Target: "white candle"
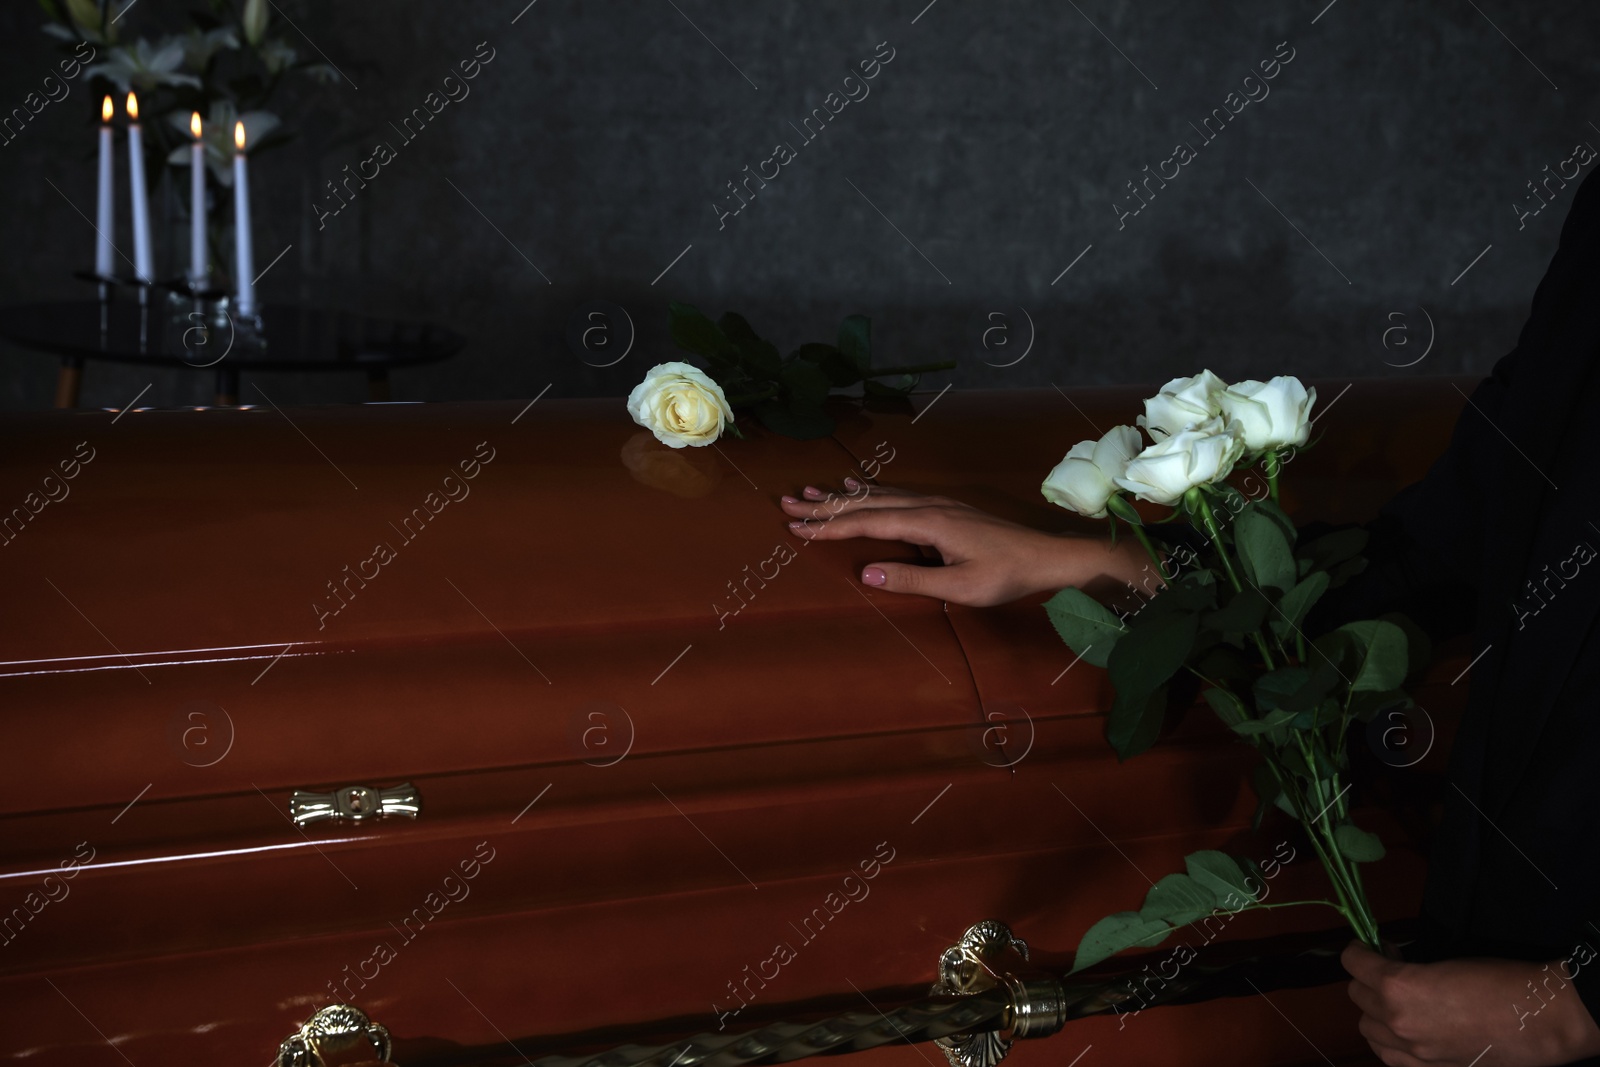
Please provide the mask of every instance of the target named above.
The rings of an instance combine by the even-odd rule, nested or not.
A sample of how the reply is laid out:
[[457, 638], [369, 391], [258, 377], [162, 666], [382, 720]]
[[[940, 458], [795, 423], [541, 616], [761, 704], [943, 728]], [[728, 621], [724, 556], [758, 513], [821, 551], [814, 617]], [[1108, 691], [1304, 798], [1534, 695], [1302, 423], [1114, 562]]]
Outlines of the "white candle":
[[153, 283], [153, 260], [148, 202], [142, 146], [142, 132], [138, 120], [138, 107], [135, 93], [129, 92], [127, 100], [127, 110], [130, 121], [128, 132], [130, 164], [130, 177], [135, 255], [135, 275], [141, 282]]
[[102, 110], [102, 125], [99, 130], [95, 263], [95, 273], [102, 278], [111, 278], [115, 272], [114, 249], [113, 241], [115, 228], [114, 193], [114, 155], [112, 119], [114, 110], [112, 99], [108, 94], [104, 98]]
[[233, 162], [235, 203], [235, 227], [237, 310], [242, 317], [255, 315], [256, 305], [253, 282], [254, 276], [247, 165], [245, 151], [245, 134], [242, 122], [236, 122], [234, 136], [236, 151]]
[[190, 276], [191, 284], [197, 289], [204, 287], [209, 270], [206, 225], [205, 197], [206, 193], [206, 169], [201, 120], [198, 112], [193, 112], [190, 126], [194, 139], [191, 149], [191, 255]]

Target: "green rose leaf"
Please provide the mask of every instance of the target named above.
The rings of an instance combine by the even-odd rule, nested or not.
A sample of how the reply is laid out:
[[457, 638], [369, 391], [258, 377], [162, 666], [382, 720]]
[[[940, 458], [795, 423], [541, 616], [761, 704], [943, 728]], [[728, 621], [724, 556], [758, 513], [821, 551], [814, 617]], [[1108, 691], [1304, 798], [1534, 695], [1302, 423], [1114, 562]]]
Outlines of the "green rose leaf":
[[1139, 913], [1145, 919], [1161, 920], [1179, 927], [1211, 913], [1220, 906], [1220, 900], [1210, 886], [1202, 884], [1187, 874], [1174, 873], [1163, 877], [1149, 892]]
[[1284, 592], [1294, 585], [1297, 573], [1291, 541], [1277, 520], [1262, 510], [1258, 503], [1246, 507], [1234, 521], [1234, 539], [1246, 577], [1255, 585], [1262, 588], [1271, 587]]
[[1277, 754], [1277, 759], [1281, 768], [1287, 770], [1295, 777], [1304, 780], [1309, 780], [1312, 776], [1311, 770], [1300, 753], [1292, 748], [1287, 748]]
[[1248, 720], [1250, 715], [1240, 699], [1230, 691], [1219, 687], [1209, 687], [1201, 694], [1221, 720], [1230, 727]]
[[1139, 912], [1128, 911], [1112, 914], [1100, 920], [1091, 927], [1079, 943], [1071, 973], [1083, 970], [1129, 948], [1159, 944], [1171, 932], [1172, 927], [1163, 921], [1144, 918]]
[[1206, 628], [1229, 634], [1246, 634], [1259, 630], [1270, 611], [1270, 604], [1264, 593], [1253, 587], [1247, 587], [1232, 596], [1222, 608], [1205, 616], [1203, 621]]
[[1119, 640], [1109, 656], [1107, 666], [1118, 694], [1146, 695], [1169, 680], [1183, 665], [1194, 645], [1198, 627], [1198, 617], [1191, 613], [1172, 613], [1147, 619], [1141, 618]]
[[819, 410], [799, 414], [786, 405], [775, 401], [767, 401], [754, 408], [755, 417], [769, 430], [778, 434], [802, 440], [826, 437], [832, 433], [835, 427], [834, 419]]
[[1281, 728], [1290, 724], [1295, 714], [1282, 709], [1276, 709], [1259, 719], [1247, 719], [1230, 727], [1241, 736], [1252, 737], [1270, 734], [1270, 739], [1275, 743], [1282, 743], [1284, 739]]
[[1288, 638], [1291, 633], [1299, 628], [1309, 610], [1329, 587], [1329, 575], [1321, 571], [1313, 571], [1309, 576], [1295, 585], [1284, 595], [1270, 619], [1272, 629], [1281, 638]]
[[1399, 612], [1390, 612], [1379, 616], [1380, 620], [1393, 623], [1406, 634], [1408, 653], [1407, 677], [1414, 678], [1422, 674], [1432, 662], [1433, 654], [1431, 637], [1409, 616]]
[[827, 377], [832, 387], [847, 387], [860, 381], [862, 376], [847, 357], [834, 345], [818, 343], [808, 343], [795, 350], [790, 356], [791, 360], [803, 360], [817, 365]]
[[1292, 546], [1298, 541], [1298, 531], [1294, 523], [1280, 507], [1267, 498], [1254, 501], [1254, 510], [1274, 521]]
[[787, 392], [788, 406], [798, 413], [808, 413], [820, 410], [829, 393], [831, 386], [825, 373], [816, 364], [806, 361], [796, 360], [783, 365], [779, 379]]
[[1347, 858], [1358, 863], [1374, 862], [1383, 858], [1386, 853], [1381, 841], [1375, 834], [1362, 830], [1351, 823], [1344, 823], [1335, 828], [1334, 838], [1340, 852]]
[[1125, 632], [1119, 619], [1102, 605], [1076, 587], [1068, 587], [1058, 592], [1045, 603], [1044, 607], [1054, 627], [1065, 643], [1085, 661], [1099, 667], [1106, 667], [1113, 648]]
[[1250, 876], [1238, 861], [1224, 853], [1214, 850], [1203, 850], [1188, 855], [1185, 859], [1186, 872], [1194, 881], [1211, 892], [1217, 900], [1217, 906], [1231, 911], [1255, 901], [1259, 886], [1252, 890]]
[[1150, 748], [1158, 736], [1165, 718], [1167, 694], [1166, 685], [1161, 685], [1153, 693], [1145, 694], [1119, 690], [1108, 715], [1107, 728], [1107, 739], [1122, 762]]
[[873, 378], [868, 378], [863, 381], [864, 392], [867, 396], [889, 398], [900, 398], [906, 396], [917, 387], [921, 375], [913, 374], [896, 375], [892, 382], [886, 382]]
[[1393, 623], [1381, 620], [1363, 620], [1343, 625], [1336, 631], [1352, 639], [1354, 672], [1347, 671], [1352, 692], [1394, 690], [1403, 684], [1409, 665], [1406, 633]]
[[1308, 560], [1318, 569], [1328, 570], [1359, 555], [1368, 542], [1368, 532], [1359, 526], [1332, 532], [1309, 542], [1300, 548], [1299, 555]]
[[1347, 684], [1349, 675], [1345, 664], [1355, 640], [1351, 636], [1336, 629], [1310, 641], [1305, 663], [1319, 678], [1319, 684], [1326, 683], [1329, 687]]
[[1119, 638], [1107, 659], [1107, 667], [1117, 695], [1108, 721], [1107, 738], [1124, 761], [1149, 747], [1159, 733], [1165, 714], [1165, 684], [1182, 666], [1195, 645], [1198, 629], [1198, 615], [1191, 613], [1171, 613], [1142, 618]]
[[1229, 644], [1219, 644], [1206, 649], [1197, 659], [1195, 666], [1198, 673], [1215, 682], [1231, 684], [1235, 690], [1247, 690], [1255, 678], [1256, 670], [1239, 649]]
[[1351, 578], [1365, 570], [1367, 566], [1367, 560], [1363, 557], [1356, 557], [1342, 562], [1329, 569], [1330, 581], [1330, 588], [1338, 588]]
[[1312, 674], [1306, 667], [1295, 665], [1280, 668], [1259, 676], [1253, 688], [1256, 705], [1263, 709], [1276, 709], [1288, 707], [1292, 702], [1292, 698], [1303, 689]]
[[[1139, 616], [1140, 624], [1166, 614], [1208, 611], [1216, 606], [1216, 586], [1206, 581], [1198, 572], [1190, 572], [1180, 577], [1160, 591], [1147, 604]], [[1154, 587], [1158, 577], [1147, 569], [1139, 584], [1146, 589]]]
[[[1265, 761], [1258, 762], [1252, 773], [1252, 782], [1258, 797], [1258, 803], [1252, 821], [1252, 830], [1259, 831], [1267, 810], [1284, 798], [1282, 786]], [[1287, 814], [1294, 816], [1294, 812], [1290, 810]]]
[[862, 315], [850, 315], [841, 322], [839, 333], [838, 349], [856, 371], [858, 378], [864, 378], [870, 373], [871, 359], [870, 319]]
[[669, 306], [670, 335], [677, 346], [691, 353], [699, 355], [718, 363], [737, 364], [739, 351], [718, 326], [694, 306], [674, 301]]
[[1236, 514], [1251, 502], [1240, 490], [1224, 482], [1213, 486], [1217, 496], [1217, 501], [1226, 512], [1230, 515]]
[[737, 349], [745, 364], [755, 377], [769, 380], [778, 377], [783, 363], [775, 346], [759, 337], [744, 317], [732, 312], [727, 312], [718, 320], [718, 325], [724, 335]]
[[1344, 713], [1344, 709], [1338, 699], [1333, 697], [1328, 697], [1321, 700], [1310, 714], [1302, 711], [1301, 715], [1310, 715], [1312, 727], [1319, 729], [1337, 724]]
[[1402, 690], [1376, 691], [1369, 690], [1350, 694], [1350, 712], [1353, 717], [1363, 722], [1371, 722], [1379, 713], [1393, 708], [1410, 707], [1413, 703], [1408, 694]]
[[1234, 723], [1234, 733], [1241, 737], [1264, 737], [1275, 745], [1281, 745], [1288, 741], [1288, 736], [1285, 732], [1294, 717], [1293, 713], [1286, 712], [1281, 707], [1259, 718], [1248, 718], [1240, 723]]

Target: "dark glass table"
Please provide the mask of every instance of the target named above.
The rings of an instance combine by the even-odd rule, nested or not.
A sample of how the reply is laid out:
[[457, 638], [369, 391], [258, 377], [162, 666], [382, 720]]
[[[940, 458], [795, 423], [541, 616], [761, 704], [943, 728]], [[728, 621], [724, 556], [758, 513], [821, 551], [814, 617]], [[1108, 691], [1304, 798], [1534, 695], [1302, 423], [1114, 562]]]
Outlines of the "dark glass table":
[[146, 308], [135, 298], [99, 302], [92, 300], [40, 302], [0, 308], [0, 337], [23, 348], [61, 357], [55, 404], [56, 408], [76, 408], [84, 364], [93, 360], [215, 372], [217, 405], [238, 404], [240, 371], [366, 373], [370, 400], [389, 400], [389, 370], [441, 361], [455, 355], [466, 344], [463, 335], [433, 324], [378, 319], [330, 309], [278, 304], [262, 309], [259, 331], [219, 314], [210, 322], [188, 303], [177, 306], [156, 298]]

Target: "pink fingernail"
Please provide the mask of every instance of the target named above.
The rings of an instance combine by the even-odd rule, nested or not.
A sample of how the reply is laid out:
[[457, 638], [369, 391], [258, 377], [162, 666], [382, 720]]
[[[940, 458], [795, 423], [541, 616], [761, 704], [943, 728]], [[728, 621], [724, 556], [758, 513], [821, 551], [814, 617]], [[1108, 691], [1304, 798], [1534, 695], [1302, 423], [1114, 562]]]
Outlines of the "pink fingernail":
[[790, 504], [799, 503], [798, 498], [789, 495], [785, 495], [781, 498], [783, 503]]
[[852, 477], [847, 477], [844, 481], [844, 485], [848, 488], [853, 490], [860, 487], [861, 483]]
[[804, 521], [793, 521], [787, 524], [790, 529], [798, 530], [806, 528], [807, 523]]
[[869, 566], [862, 571], [862, 582], [870, 586], [880, 587], [886, 584], [887, 575], [881, 568], [874, 566]]

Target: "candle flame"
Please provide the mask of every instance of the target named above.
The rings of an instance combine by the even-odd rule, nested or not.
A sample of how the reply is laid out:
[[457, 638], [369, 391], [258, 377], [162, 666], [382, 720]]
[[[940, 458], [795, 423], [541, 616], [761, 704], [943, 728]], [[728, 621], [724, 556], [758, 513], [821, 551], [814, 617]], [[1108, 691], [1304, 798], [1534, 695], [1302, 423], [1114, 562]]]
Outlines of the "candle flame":
[[202, 128], [201, 119], [197, 111], [192, 113], [190, 125], [190, 129], [193, 136], [198, 140], [202, 135]]
[[135, 93], [129, 91], [126, 103], [127, 114], [131, 120], [137, 122], [139, 117], [137, 99]]
[[238, 150], [243, 151], [245, 144], [245, 130], [242, 121], [236, 121], [234, 133], [234, 142]]
[[102, 109], [102, 121], [109, 123], [113, 117], [114, 107], [111, 96], [109, 94], [104, 97]]

